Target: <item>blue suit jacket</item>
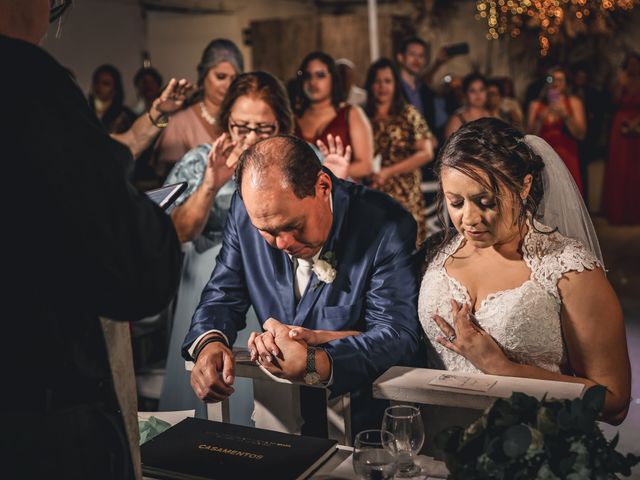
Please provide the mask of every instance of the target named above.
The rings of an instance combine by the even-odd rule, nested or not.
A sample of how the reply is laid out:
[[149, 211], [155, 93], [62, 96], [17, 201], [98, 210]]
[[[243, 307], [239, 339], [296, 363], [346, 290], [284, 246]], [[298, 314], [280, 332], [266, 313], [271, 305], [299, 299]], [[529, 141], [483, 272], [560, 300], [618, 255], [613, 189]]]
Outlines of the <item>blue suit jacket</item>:
[[210, 280], [204, 290], [183, 346], [183, 358], [191, 360], [187, 350], [199, 335], [211, 329], [217, 329], [225, 333], [232, 345], [236, 338], [237, 331], [245, 326], [244, 318], [249, 305], [253, 306], [261, 323], [272, 317], [284, 323], [314, 329], [363, 331], [361, 335], [336, 340], [323, 345], [333, 360], [333, 382], [330, 388], [333, 396], [370, 387], [373, 380], [391, 366], [410, 362], [418, 350], [419, 334], [416, 303], [418, 288], [412, 262], [417, 227], [412, 216], [387, 195], [350, 182], [339, 180], [325, 169], [333, 181], [333, 225], [321, 255], [331, 250], [337, 259], [337, 276], [332, 284], [321, 283], [313, 273], [306, 291], [297, 305], [294, 293], [293, 263], [286, 253], [269, 246], [251, 223], [242, 200], [237, 192], [233, 197], [224, 232], [223, 245]]

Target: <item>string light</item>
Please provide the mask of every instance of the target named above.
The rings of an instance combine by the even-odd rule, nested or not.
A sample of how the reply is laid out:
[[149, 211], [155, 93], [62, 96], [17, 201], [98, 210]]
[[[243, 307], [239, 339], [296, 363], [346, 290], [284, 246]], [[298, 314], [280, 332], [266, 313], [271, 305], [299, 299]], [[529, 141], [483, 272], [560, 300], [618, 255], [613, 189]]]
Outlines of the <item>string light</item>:
[[476, 19], [486, 21], [488, 26], [487, 39], [497, 39], [506, 34], [514, 38], [520, 35], [524, 26], [536, 28], [540, 30], [538, 38], [541, 56], [547, 55], [551, 44], [551, 37], [555, 36], [564, 28], [573, 32], [586, 32], [585, 20], [591, 17], [605, 17], [614, 11], [619, 10], [629, 11], [636, 5], [640, 4], [640, 0], [476, 0]]

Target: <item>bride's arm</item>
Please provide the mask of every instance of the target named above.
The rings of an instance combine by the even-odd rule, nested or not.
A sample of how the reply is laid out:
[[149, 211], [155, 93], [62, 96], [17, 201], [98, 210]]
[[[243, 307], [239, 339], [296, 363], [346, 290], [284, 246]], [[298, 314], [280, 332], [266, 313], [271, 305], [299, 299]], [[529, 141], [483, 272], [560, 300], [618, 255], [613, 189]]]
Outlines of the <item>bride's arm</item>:
[[562, 299], [562, 324], [569, 357], [575, 376], [556, 374], [537, 367], [516, 364], [507, 360], [497, 365], [495, 370], [484, 372], [493, 374], [563, 381], [581, 383], [589, 387], [597, 384], [606, 386], [607, 392], [602, 418], [609, 423], [620, 424], [626, 416], [630, 401], [631, 373], [622, 311], [616, 295], [601, 269], [595, 269], [581, 272], [569, 272], [559, 281], [558, 286]]

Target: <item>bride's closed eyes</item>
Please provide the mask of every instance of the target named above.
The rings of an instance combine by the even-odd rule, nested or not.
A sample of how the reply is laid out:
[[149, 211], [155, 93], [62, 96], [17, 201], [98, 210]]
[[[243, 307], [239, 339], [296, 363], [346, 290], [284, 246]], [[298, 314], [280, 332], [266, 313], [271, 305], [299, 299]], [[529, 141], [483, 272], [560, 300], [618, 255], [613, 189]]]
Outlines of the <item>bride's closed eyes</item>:
[[[483, 209], [493, 209], [496, 207], [496, 203], [494, 199], [488, 194], [478, 194], [480, 195], [473, 196], [470, 200], [474, 202], [479, 207]], [[464, 197], [457, 195], [449, 195], [448, 193], [447, 198], [451, 207], [457, 209], [461, 208], [464, 204]]]

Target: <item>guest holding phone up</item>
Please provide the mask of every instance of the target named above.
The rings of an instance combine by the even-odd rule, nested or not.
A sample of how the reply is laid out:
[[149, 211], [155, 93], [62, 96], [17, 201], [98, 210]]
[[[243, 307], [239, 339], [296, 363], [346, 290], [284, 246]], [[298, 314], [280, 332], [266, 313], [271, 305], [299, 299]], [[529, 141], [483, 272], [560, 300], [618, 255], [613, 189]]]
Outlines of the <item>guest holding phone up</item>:
[[529, 133], [540, 136], [550, 144], [567, 166], [581, 192], [583, 191], [578, 152], [578, 141], [584, 139], [586, 132], [586, 118], [583, 104], [579, 98], [569, 93], [566, 72], [562, 67], [554, 67], [548, 71], [545, 85], [538, 100], [531, 101], [528, 112], [528, 127]]

